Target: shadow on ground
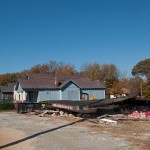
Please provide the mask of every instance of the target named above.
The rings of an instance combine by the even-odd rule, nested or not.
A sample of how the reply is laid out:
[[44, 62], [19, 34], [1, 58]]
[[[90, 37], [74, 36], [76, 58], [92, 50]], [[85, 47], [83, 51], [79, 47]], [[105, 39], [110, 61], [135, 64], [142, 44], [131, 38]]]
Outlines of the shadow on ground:
[[34, 134], [30, 136], [24, 138], [10, 143], [2, 146], [0, 146], [0, 149], [6, 148], [12, 146], [23, 142], [31, 139], [41, 135], [44, 134], [57, 130], [59, 130], [60, 129], [74, 124], [85, 121], [85, 119], [80, 119], [82, 120], [77, 121], [64, 125], [58, 127], [48, 130]]

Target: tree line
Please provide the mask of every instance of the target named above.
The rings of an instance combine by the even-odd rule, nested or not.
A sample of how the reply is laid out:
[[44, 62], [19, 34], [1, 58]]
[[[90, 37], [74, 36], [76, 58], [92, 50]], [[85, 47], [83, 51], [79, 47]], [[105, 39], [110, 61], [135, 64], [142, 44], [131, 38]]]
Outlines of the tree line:
[[48, 63], [36, 65], [27, 70], [17, 73], [13, 73], [1, 74], [0, 77], [0, 85], [5, 85], [8, 83], [17, 82], [15, 81], [19, 78], [23, 78], [25, 77], [27, 73], [38, 74], [49, 74], [54, 73], [52, 74], [72, 75], [81, 75], [81, 76], [90, 78], [92, 80], [98, 80], [105, 84], [106, 88], [106, 94], [108, 95], [112, 94], [116, 96], [122, 94], [123, 92], [123, 88], [128, 89], [129, 89], [130, 93], [130, 96], [139, 96], [150, 97], [150, 59], [146, 59], [139, 62], [133, 67], [132, 72], [133, 77], [128, 78], [120, 72], [119, 68], [114, 64], [100, 64], [96, 63], [90, 64], [83, 64], [79, 72], [76, 70], [74, 65], [70, 64], [64, 62], [50, 61]]

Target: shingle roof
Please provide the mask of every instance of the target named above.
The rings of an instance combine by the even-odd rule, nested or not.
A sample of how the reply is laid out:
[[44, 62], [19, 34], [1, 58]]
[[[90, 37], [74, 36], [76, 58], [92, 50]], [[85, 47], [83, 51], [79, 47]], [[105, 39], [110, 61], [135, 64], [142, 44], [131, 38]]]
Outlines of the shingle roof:
[[12, 93], [14, 90], [15, 83], [8, 83], [8, 85], [6, 86], [1, 86], [1, 92], [4, 93]]
[[[48, 75], [42, 75], [38, 74], [36, 75], [30, 75], [28, 79], [18, 79], [18, 81], [23, 89], [52, 89], [50, 88], [58, 89], [62, 88], [64, 86], [70, 81], [74, 82], [76, 84], [82, 88], [105, 88], [105, 87], [101, 82], [97, 80], [93, 81], [88, 78], [84, 78], [78, 75], [79, 76], [71, 76], [61, 75], [57, 75], [57, 77], [54, 77], [56, 76], [52, 74]], [[55, 84], [55, 81], [57, 81], [57, 84]]]
[[76, 78], [78, 79], [73, 79], [75, 82], [76, 83], [79, 85], [80, 85], [81, 88], [105, 88], [105, 87], [99, 80], [95, 80], [93, 81], [88, 78], [79, 78], [81, 79]]
[[1, 89], [5, 86], [0, 86], [0, 92], [3, 90]]

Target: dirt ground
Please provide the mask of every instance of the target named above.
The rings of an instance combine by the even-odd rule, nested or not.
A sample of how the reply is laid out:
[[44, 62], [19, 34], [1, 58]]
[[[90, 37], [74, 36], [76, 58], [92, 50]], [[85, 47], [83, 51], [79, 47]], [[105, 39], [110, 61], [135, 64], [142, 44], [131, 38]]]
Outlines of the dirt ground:
[[[24, 132], [18, 130], [13, 128], [0, 128], [0, 145], [7, 145], [7, 143], [11, 143], [13, 141], [17, 141], [24, 137], [25, 137], [25, 136]], [[5, 149], [10, 150], [20, 150], [29, 149], [31, 150], [32, 148], [32, 146], [30, 142], [28, 141], [26, 141], [26, 142], [11, 146], [12, 147], [8, 147]]]
[[123, 121], [125, 122], [121, 122], [118, 126], [114, 126], [98, 125], [89, 125], [87, 126], [93, 129], [91, 130], [97, 131], [99, 132], [103, 130], [104, 131], [107, 133], [109, 133], [115, 137], [121, 138], [126, 140], [127, 141], [128, 141], [131, 146], [137, 147], [142, 150], [150, 150], [150, 121]]
[[[125, 140], [128, 141], [131, 150], [134, 147], [136, 147], [141, 150], [150, 150], [150, 119], [139, 119], [129, 118], [129, 120], [124, 120], [118, 121], [118, 125], [116, 126], [107, 125], [101, 124], [97, 124], [91, 123], [88, 121], [83, 122], [78, 124], [80, 126], [85, 126], [89, 128], [94, 131], [99, 132], [111, 134], [113, 137], [117, 137]], [[65, 119], [73, 121], [73, 119], [71, 118], [67, 118]]]
[[73, 117], [52, 117], [48, 118], [31, 115], [23, 114], [17, 114], [14, 112], [4, 112], [0, 114], [0, 149], [9, 150], [42, 150], [40, 149], [47, 150], [78, 150], [76, 149], [85, 150], [92, 150], [90, 149], [99, 150], [99, 149], [104, 150], [150, 150], [150, 121], [125, 121], [119, 122], [117, 126], [113, 126], [100, 124], [95, 124], [88, 121], [76, 119]]

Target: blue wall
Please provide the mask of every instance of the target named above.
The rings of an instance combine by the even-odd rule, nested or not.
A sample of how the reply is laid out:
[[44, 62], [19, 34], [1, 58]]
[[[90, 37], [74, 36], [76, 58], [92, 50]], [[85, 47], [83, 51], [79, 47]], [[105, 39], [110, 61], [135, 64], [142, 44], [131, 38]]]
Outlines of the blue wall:
[[83, 93], [87, 93], [89, 95], [89, 99], [91, 99], [92, 95], [93, 97], [94, 95], [95, 99], [105, 99], [105, 90], [103, 89], [86, 89], [82, 90]]
[[63, 86], [62, 93], [62, 100], [80, 100], [80, 89], [77, 85], [72, 82], [69, 82], [64, 88]]
[[83, 94], [81, 93], [86, 93], [90, 96], [89, 97], [90, 100], [93, 95], [95, 98], [96, 99], [105, 99], [105, 90], [103, 89], [88, 89], [80, 90], [80, 89], [77, 85], [72, 82], [70, 82], [61, 90], [49, 90], [39, 91], [38, 93], [37, 102], [49, 100], [80, 100], [80, 93]]
[[[90, 100], [93, 95], [95, 99], [105, 99], [105, 89], [80, 89], [80, 87], [73, 82], [71, 81], [67, 83], [61, 90], [59, 89], [40, 90], [38, 92], [36, 89], [37, 93], [37, 102], [49, 100], [80, 100], [82, 93], [86, 93], [90, 96], [89, 97]], [[19, 91], [23, 91], [22, 87], [21, 89], [20, 83], [17, 90], [19, 93]], [[27, 95], [27, 100], [28, 98], [28, 93]], [[30, 93], [32, 91], [31, 89]], [[27, 93], [29, 92], [27, 91], [26, 91]]]
[[38, 94], [37, 102], [48, 100], [60, 100], [60, 90], [46, 90], [44, 91], [39, 91]]

